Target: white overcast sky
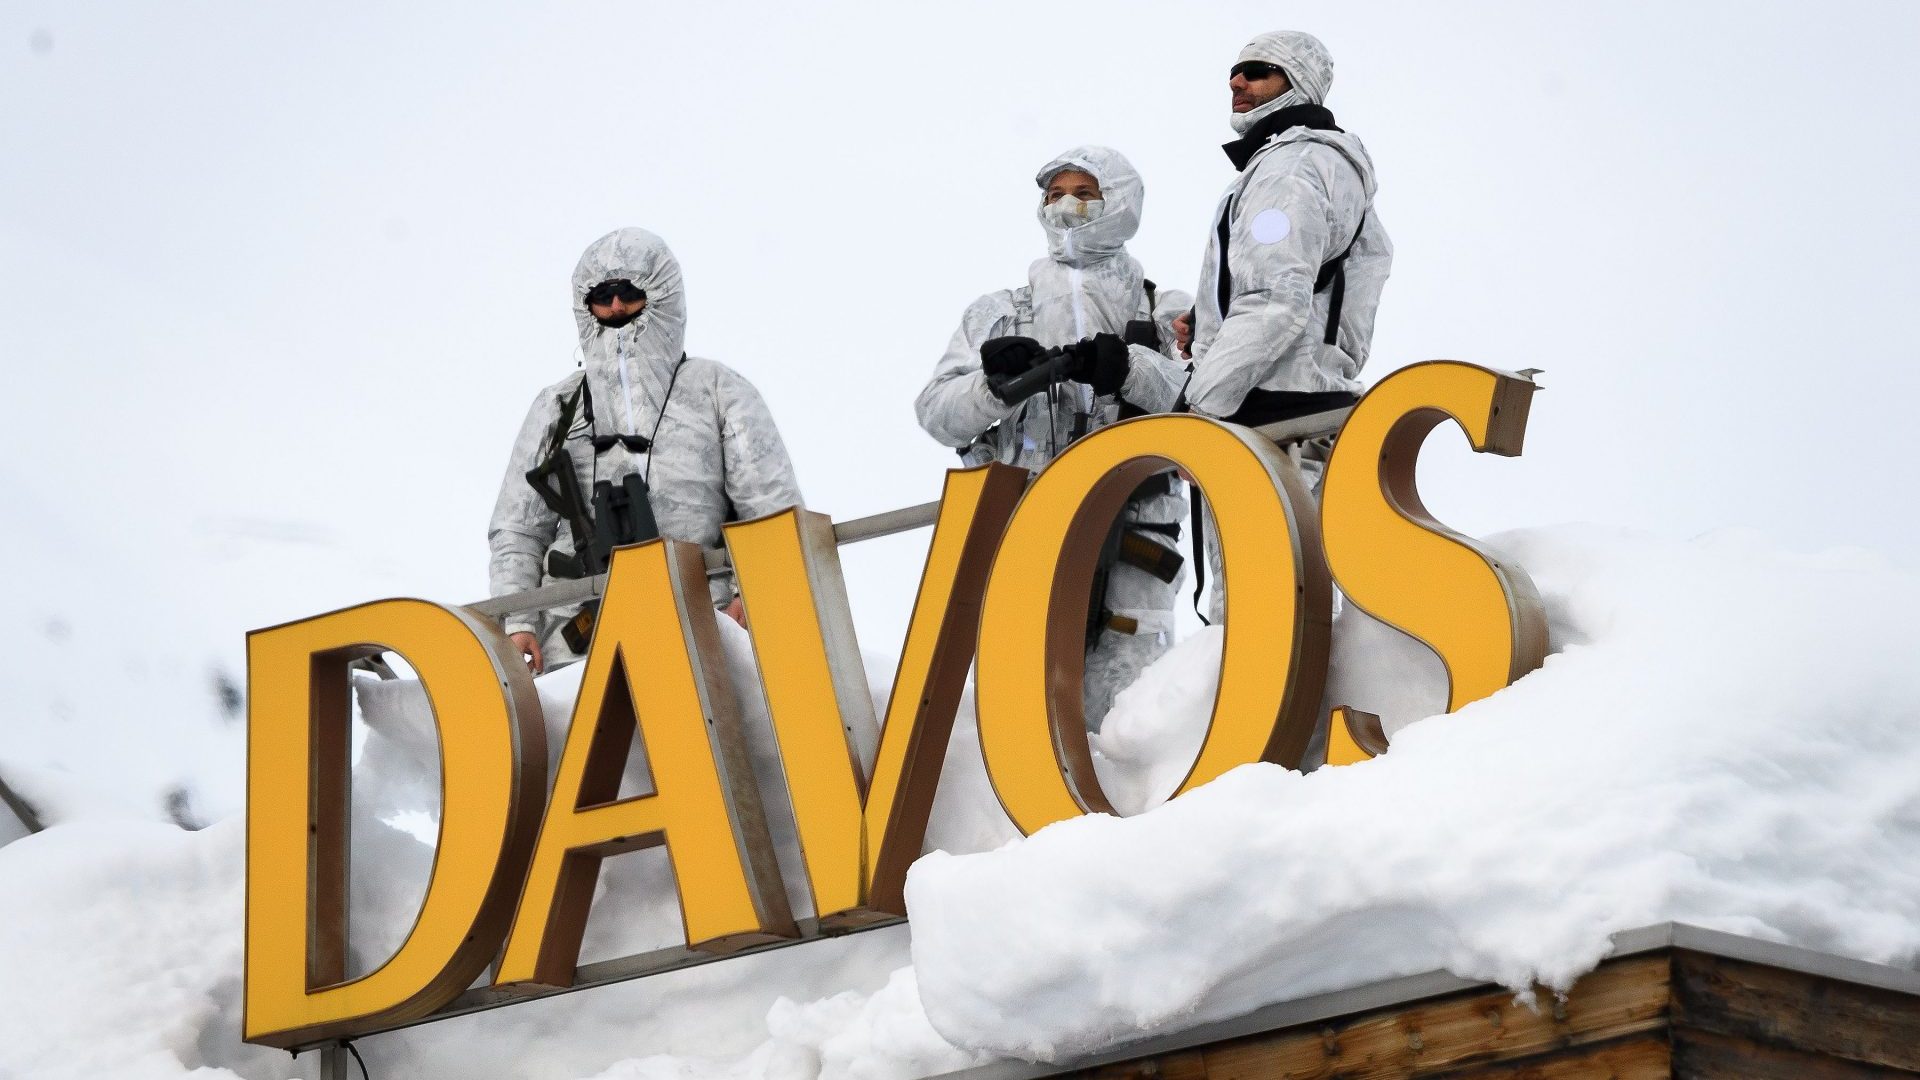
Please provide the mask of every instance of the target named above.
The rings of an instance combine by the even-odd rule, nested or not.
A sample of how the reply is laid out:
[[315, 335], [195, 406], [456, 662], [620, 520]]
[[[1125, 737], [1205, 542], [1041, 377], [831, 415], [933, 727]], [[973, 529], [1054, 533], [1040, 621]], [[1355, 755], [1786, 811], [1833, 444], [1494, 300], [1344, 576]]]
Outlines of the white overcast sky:
[[[1857, 544], [1916, 562], [1914, 271], [1920, 4], [1710, 4], [528, 4], [101, 3], [0, 1], [0, 499], [7, 529], [72, 558], [11, 568], [17, 577], [164, 577], [181, 626], [235, 656], [243, 630], [391, 594], [467, 602], [485, 593], [485, 526], [510, 442], [532, 394], [573, 367], [566, 280], [580, 249], [611, 227], [640, 224], [667, 237], [687, 270], [691, 351], [730, 363], [760, 386], [781, 424], [811, 506], [842, 519], [933, 498], [952, 457], [915, 427], [910, 402], [973, 296], [1017, 283], [1042, 248], [1030, 174], [1063, 147], [1100, 141], [1131, 156], [1149, 190], [1135, 253], [1160, 284], [1193, 288], [1209, 209], [1228, 180], [1226, 68], [1252, 33], [1290, 27], [1320, 34], [1338, 63], [1329, 106], [1370, 148], [1382, 177], [1378, 208], [1399, 249], [1366, 378], [1436, 356], [1545, 371], [1522, 460], [1476, 457], [1454, 433], [1436, 435], [1422, 471], [1434, 512], [1471, 533], [1579, 519], [1682, 536], [1746, 524], [1804, 549]], [[849, 550], [848, 564], [869, 645], [893, 649], [918, 566], [914, 543]], [[74, 531], [117, 565], [83, 565]]]

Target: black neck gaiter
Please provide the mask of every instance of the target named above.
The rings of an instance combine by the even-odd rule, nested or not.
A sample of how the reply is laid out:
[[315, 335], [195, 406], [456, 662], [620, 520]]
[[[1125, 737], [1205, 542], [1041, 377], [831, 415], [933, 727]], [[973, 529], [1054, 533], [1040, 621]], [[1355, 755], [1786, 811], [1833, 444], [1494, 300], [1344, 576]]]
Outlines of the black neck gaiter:
[[1301, 104], [1283, 108], [1263, 118], [1241, 138], [1225, 144], [1222, 148], [1238, 170], [1243, 171], [1256, 152], [1272, 137], [1294, 127], [1302, 126], [1317, 130], [1342, 131], [1336, 124], [1333, 114], [1324, 106], [1315, 104]]

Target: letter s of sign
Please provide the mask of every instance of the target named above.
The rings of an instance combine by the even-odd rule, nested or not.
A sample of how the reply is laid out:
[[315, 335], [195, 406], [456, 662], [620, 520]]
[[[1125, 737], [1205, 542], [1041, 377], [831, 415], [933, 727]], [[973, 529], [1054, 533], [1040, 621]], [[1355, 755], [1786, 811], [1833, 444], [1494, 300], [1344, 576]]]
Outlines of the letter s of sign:
[[[1429, 515], [1415, 485], [1415, 466], [1423, 441], [1434, 428], [1449, 419], [1461, 426], [1476, 451], [1519, 456], [1535, 384], [1527, 377], [1454, 361], [1435, 361], [1407, 366], [1387, 376], [1361, 400], [1342, 429], [1326, 473], [1322, 495], [1322, 519], [1328, 564], [1349, 602], [1428, 645], [1444, 663], [1449, 680], [1448, 712], [1490, 695], [1542, 665], [1546, 649], [1546, 623], [1537, 593], [1528, 574], [1481, 544], [1448, 528]], [[1352, 728], [1363, 721], [1339, 708], [1331, 724], [1328, 761], [1337, 764], [1361, 760], [1379, 749], [1374, 738], [1357, 738]]]
[[[545, 786], [546, 739], [540, 709], [527, 667], [496, 625], [466, 611], [417, 600], [385, 600], [254, 632], [248, 636], [249, 712], [245, 992], [243, 1029], [247, 1040], [285, 1048], [423, 1016], [472, 983], [491, 959], [506, 925], [530, 854]], [[416, 922], [400, 949], [374, 973], [346, 980], [348, 804], [351, 722], [347, 665], [359, 655], [385, 650], [402, 654], [418, 675], [439, 731], [444, 804], [452, 811], [443, 816], [431, 879]]]

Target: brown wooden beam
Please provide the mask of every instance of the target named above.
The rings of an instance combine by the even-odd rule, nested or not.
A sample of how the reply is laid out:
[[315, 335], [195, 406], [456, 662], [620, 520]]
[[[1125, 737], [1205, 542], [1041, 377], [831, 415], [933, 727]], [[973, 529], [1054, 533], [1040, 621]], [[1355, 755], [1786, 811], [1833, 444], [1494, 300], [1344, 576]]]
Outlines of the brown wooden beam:
[[1063, 1074], [1095, 1080], [1521, 1080], [1696, 1078], [1700, 1080], [1848, 1080], [1889, 1077], [1920, 1078], [1920, 994], [1852, 981], [1843, 974], [1785, 967], [1671, 945], [1604, 963], [1560, 999], [1541, 991], [1536, 1009], [1520, 1004], [1509, 991], [1491, 988], [1458, 991]]
[[1667, 1080], [1671, 1075], [1671, 1051], [1664, 1033], [1654, 1033], [1608, 1043], [1587, 1046], [1512, 1063], [1484, 1066], [1435, 1076], [1431, 1080]]
[[1563, 1002], [1543, 993], [1536, 1009], [1516, 1002], [1511, 992], [1500, 989], [1457, 994], [1409, 1006], [1380, 1009], [1327, 1024], [1283, 1030], [1226, 1041], [1185, 1053], [1124, 1063], [1081, 1074], [1102, 1080], [1138, 1077], [1250, 1080], [1284, 1077], [1290, 1080], [1361, 1080], [1467, 1074], [1461, 1069], [1552, 1054], [1564, 1055], [1589, 1045], [1666, 1032], [1669, 1007], [1669, 959], [1663, 954], [1608, 963], [1584, 979]]
[[1673, 1033], [1673, 1061], [1671, 1077], [1689, 1080], [1882, 1080], [1913, 1077], [1913, 1072], [1868, 1065], [1823, 1054], [1704, 1032], [1678, 1030]]
[[[1723, 1036], [1735, 1044], [1799, 1051], [1839, 1060], [1911, 1073], [1920, 1071], [1920, 1004], [1913, 995], [1686, 950], [1673, 951], [1674, 1024], [1677, 1032]], [[1884, 1075], [1837, 1073], [1831, 1075]]]

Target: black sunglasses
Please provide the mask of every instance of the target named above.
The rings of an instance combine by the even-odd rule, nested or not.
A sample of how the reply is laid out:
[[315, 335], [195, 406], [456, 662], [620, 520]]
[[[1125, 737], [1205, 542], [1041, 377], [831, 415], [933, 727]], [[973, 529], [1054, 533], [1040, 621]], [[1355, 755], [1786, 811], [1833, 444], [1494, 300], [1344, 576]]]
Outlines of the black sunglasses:
[[1245, 61], [1235, 64], [1230, 70], [1230, 77], [1242, 76], [1249, 81], [1260, 81], [1277, 74], [1284, 74], [1284, 70], [1277, 65], [1256, 61]]
[[616, 445], [622, 445], [632, 454], [646, 453], [650, 451], [651, 443], [647, 437], [636, 434], [595, 435], [591, 441], [596, 454], [603, 454]]
[[590, 306], [610, 306], [616, 299], [626, 303], [635, 303], [645, 299], [645, 292], [626, 279], [610, 279], [596, 285], [585, 294], [585, 302]]

